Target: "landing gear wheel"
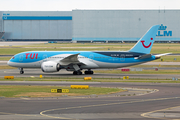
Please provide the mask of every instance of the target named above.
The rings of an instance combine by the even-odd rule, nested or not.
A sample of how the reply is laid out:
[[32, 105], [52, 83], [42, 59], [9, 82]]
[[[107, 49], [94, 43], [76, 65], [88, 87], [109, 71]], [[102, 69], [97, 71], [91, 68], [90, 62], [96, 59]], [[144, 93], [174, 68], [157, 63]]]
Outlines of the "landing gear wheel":
[[20, 74], [24, 74], [23, 68], [19, 68], [20, 72]]
[[74, 70], [73, 75], [82, 75], [82, 72], [80, 71], [75, 71]]
[[94, 74], [94, 72], [92, 71], [85, 71], [85, 74]]
[[20, 74], [24, 74], [24, 71], [20, 71]]
[[77, 75], [77, 71], [75, 71], [74, 70], [73, 75]]
[[92, 71], [90, 71], [90, 74], [94, 74], [94, 72]]
[[77, 75], [82, 75], [82, 73], [83, 72], [79, 71], [78, 70]]

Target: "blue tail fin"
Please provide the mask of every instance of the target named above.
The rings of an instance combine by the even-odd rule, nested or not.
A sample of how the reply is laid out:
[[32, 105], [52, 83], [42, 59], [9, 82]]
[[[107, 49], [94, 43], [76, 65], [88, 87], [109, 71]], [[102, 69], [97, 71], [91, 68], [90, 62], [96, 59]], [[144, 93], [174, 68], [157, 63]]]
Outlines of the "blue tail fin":
[[128, 51], [133, 52], [135, 52], [149, 54], [153, 45], [154, 41], [154, 40], [156, 36], [157, 30], [158, 32], [159, 25], [156, 25], [152, 26], [140, 40], [131, 48], [132, 49]]

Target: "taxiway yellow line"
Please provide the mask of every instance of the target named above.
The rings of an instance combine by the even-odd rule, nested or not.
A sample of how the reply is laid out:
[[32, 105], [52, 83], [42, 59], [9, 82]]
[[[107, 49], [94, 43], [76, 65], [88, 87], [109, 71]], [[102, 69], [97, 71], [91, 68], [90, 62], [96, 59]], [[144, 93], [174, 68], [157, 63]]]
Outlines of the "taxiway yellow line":
[[71, 118], [57, 117], [44, 114], [47, 112], [61, 110], [74, 109], [78, 109], [91, 107], [95, 107], [106, 106], [113, 105], [126, 104], [133, 103], [148, 102], [153, 101], [164, 100], [175, 99], [180, 98], [180, 97], [172, 97], [170, 98], [164, 98], [152, 99], [140, 100], [136, 101], [122, 102], [114, 103], [100, 104], [94, 105], [80, 106], [73, 107], [63, 108], [59, 108], [47, 110], [40, 112], [40, 115], [45, 116], [51, 118], [66, 119], [73, 119]]
[[165, 118], [152, 117], [148, 116], [148, 114], [155, 113], [155, 112], [164, 111], [170, 109], [172, 109], [180, 107], [180, 106], [175, 106], [177, 107], [172, 107], [158, 110], [156, 110], [149, 112], [141, 114], [142, 117], [151, 118], [161, 119], [172, 120], [180, 120], [180, 119], [175, 119], [169, 118], [163, 117]]

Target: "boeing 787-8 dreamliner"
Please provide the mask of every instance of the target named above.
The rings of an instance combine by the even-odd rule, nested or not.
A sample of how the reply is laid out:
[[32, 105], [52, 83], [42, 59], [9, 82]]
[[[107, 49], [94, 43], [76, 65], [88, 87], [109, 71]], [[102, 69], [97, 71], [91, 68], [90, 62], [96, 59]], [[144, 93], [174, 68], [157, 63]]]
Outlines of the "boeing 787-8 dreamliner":
[[86, 74], [93, 74], [92, 68], [93, 69], [98, 69], [117, 68], [126, 67], [143, 63], [158, 59], [159, 58], [164, 55], [170, 54], [169, 53], [154, 55], [150, 54], [151, 49], [153, 45], [155, 37], [159, 27], [159, 25], [155, 25], [150, 28], [142, 38], [128, 51], [120, 52], [122, 51], [33, 51], [23, 52], [15, 55], [8, 61], [8, 65], [11, 66], [16, 67], [20, 69], [20, 74], [24, 74], [23, 68], [41, 68], [43, 72], [57, 72], [62, 69], [66, 69], [68, 71], [73, 71], [74, 76], [75, 75], [80, 75], [82, 74], [81, 70], [85, 69], [87, 70], [83, 73]]

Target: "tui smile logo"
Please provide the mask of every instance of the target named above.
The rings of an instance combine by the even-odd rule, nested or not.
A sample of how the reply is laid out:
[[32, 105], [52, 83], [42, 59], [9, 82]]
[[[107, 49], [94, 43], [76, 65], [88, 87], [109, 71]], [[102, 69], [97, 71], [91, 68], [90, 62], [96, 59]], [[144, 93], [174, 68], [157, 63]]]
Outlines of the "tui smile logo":
[[[146, 46], [144, 43], [146, 41], [142, 40], [141, 42], [144, 48], [149, 48], [151, 46], [152, 42], [150, 42], [150, 44]], [[153, 40], [153, 38], [150, 39]]]

